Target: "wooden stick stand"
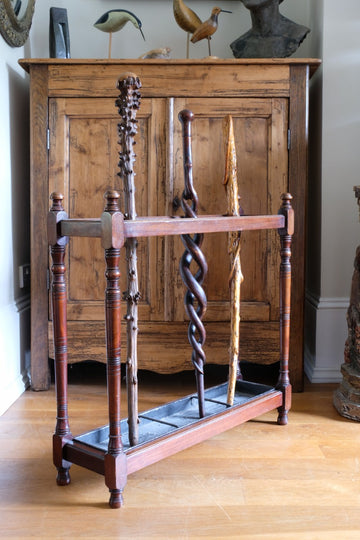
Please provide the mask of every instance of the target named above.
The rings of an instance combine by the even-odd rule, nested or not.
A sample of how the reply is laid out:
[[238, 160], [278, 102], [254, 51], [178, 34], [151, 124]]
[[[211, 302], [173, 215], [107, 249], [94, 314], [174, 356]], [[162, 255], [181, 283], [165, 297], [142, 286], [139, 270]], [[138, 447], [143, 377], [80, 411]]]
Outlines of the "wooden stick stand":
[[[210, 215], [190, 217], [179, 219], [166, 216], [125, 219], [118, 206], [119, 194], [115, 191], [108, 191], [105, 195], [106, 201], [104, 211], [100, 219], [68, 219], [62, 205], [62, 194], [53, 193], [51, 197], [53, 202], [48, 218], [48, 231], [52, 260], [52, 290], [57, 408], [57, 419], [55, 433], [53, 437], [53, 453], [54, 463], [58, 471], [57, 481], [60, 486], [70, 483], [69, 469], [72, 463], [82, 466], [103, 475], [110, 492], [110, 506], [115, 509], [123, 504], [122, 494], [128, 475], [162, 459], [271, 410], [278, 409], [278, 424], [286, 424], [291, 402], [291, 388], [288, 372], [290, 317], [290, 294], [291, 282], [290, 249], [294, 220], [290, 194], [282, 195], [282, 205], [277, 215], [254, 216], [228, 216]], [[120, 335], [121, 327], [121, 299], [119, 262], [127, 239], [143, 237], [174, 235], [188, 235], [192, 238], [205, 233], [254, 230], [277, 229], [280, 237], [280, 339], [279, 349], [280, 369], [279, 381], [275, 387], [238, 380], [236, 384], [234, 403], [231, 407], [227, 405], [227, 384], [223, 384], [183, 398], [140, 414], [139, 421], [138, 443], [134, 446], [130, 445], [127, 419], [121, 419], [120, 403], [121, 381]], [[101, 238], [105, 254], [105, 273], [106, 279], [105, 306], [109, 424], [76, 437], [71, 434], [68, 417], [67, 400], [67, 342], [65, 256], [66, 245], [70, 236]], [[203, 407], [199, 408], [199, 397], [203, 403]]]

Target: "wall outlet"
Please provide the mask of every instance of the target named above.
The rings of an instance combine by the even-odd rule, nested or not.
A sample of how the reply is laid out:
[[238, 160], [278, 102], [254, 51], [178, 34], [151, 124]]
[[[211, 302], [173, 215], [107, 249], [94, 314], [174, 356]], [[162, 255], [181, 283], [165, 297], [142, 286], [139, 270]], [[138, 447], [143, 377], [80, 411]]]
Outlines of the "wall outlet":
[[29, 288], [30, 286], [30, 264], [25, 264], [20, 266], [19, 267], [19, 287], [22, 288]]

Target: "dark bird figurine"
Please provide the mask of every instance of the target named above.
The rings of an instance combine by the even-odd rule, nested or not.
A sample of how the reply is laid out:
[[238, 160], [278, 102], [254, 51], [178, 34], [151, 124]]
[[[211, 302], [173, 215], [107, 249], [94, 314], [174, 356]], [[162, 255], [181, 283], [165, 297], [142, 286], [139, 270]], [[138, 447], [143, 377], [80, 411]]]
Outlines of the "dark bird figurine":
[[230, 11], [224, 10], [218, 7], [213, 7], [210, 18], [198, 26], [191, 38], [191, 42], [195, 43], [203, 39], [207, 38], [208, 42], [209, 56], [211, 56], [210, 41], [211, 37], [216, 31], [218, 27], [218, 17], [220, 12], [233, 13]]
[[127, 10], [123, 9], [115, 9], [106, 12], [98, 19], [94, 25], [94, 27], [104, 32], [109, 33], [109, 58], [111, 58], [111, 46], [112, 34], [120, 30], [124, 27], [126, 23], [130, 21], [140, 32], [145, 41], [145, 38], [142, 29], [142, 24], [139, 18], [133, 13]]

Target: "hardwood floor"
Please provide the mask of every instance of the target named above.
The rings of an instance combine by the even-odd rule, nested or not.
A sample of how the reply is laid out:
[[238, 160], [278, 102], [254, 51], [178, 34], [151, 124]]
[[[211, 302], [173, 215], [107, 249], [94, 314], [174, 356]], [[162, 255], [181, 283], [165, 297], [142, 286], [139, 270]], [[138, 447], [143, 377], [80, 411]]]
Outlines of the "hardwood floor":
[[[55, 482], [51, 443], [55, 414], [55, 399], [53, 385], [49, 392], [26, 392], [0, 419], [0, 536], [16, 538], [99, 538], [186, 539], [190, 538], [237, 539], [310, 539], [343, 540], [360, 538], [360, 425], [339, 416], [332, 405], [332, 394], [337, 385], [324, 384], [307, 386], [304, 393], [294, 395], [288, 426], [275, 426], [276, 413], [272, 412], [129, 476], [124, 494], [125, 506], [118, 511], [108, 508], [108, 494], [103, 477], [73, 465], [71, 469], [72, 483], [66, 487], [58, 487]], [[103, 365], [76, 365], [70, 372], [70, 420], [72, 432], [76, 434], [106, 423], [106, 392]], [[194, 389], [192, 376], [188, 373], [180, 377], [162, 376], [147, 373], [140, 376], [140, 410], [191, 393]]]

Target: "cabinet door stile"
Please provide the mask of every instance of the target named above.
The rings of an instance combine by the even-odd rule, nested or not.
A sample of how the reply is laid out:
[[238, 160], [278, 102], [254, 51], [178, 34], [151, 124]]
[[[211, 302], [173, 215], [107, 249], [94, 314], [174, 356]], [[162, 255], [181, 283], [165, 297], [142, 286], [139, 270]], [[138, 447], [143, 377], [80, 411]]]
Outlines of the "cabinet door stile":
[[[174, 209], [181, 201], [174, 201], [174, 178], [175, 170], [174, 155], [175, 151], [174, 142], [174, 131], [177, 118], [174, 118], [174, 97], [166, 98], [166, 135], [167, 139], [166, 158], [166, 168], [164, 184], [165, 198], [165, 215], [174, 215]], [[170, 277], [174, 271], [172, 260], [173, 249], [173, 242], [167, 236], [164, 239], [164, 313], [164, 321], [168, 322], [173, 320], [174, 315], [173, 310], [174, 303], [173, 294], [173, 287], [170, 286]]]
[[[269, 203], [268, 209], [269, 213], [277, 213], [278, 201], [283, 193], [289, 191], [287, 138], [288, 130], [288, 99], [274, 98], [272, 101], [272, 112], [269, 139], [270, 145], [269, 151], [268, 174], [268, 192], [267, 196]], [[269, 255], [267, 269], [267, 277], [266, 282], [274, 284], [269, 289], [270, 319], [275, 321], [279, 319], [279, 280], [277, 279], [279, 268], [278, 234], [274, 231], [267, 231]]]
[[[139, 176], [136, 162], [134, 167], [138, 174], [135, 178], [136, 190], [142, 189], [147, 190], [147, 210], [144, 203], [137, 210], [139, 217], [147, 211], [151, 216], [162, 215], [166, 214], [166, 195], [168, 187], [166, 166], [168, 147], [168, 134], [166, 129], [167, 104], [165, 99], [154, 98], [143, 100], [151, 103], [148, 119], [148, 132], [146, 140], [147, 169]], [[141, 293], [147, 295], [146, 300], [149, 306], [149, 313], [148, 318], [142, 320], [155, 321], [164, 321], [164, 284], [167, 278], [167, 271], [164, 254], [165, 248], [165, 242], [163, 237], [146, 239], [148, 247], [147, 257], [148, 271], [146, 275], [147, 280]], [[141, 117], [141, 108], [137, 117]], [[137, 145], [134, 150], [137, 152]]]
[[[168, 130], [168, 136], [170, 144], [168, 148], [168, 167], [169, 175], [166, 188], [167, 192], [167, 203], [166, 205], [169, 215], [175, 215], [179, 216], [183, 214], [180, 204], [182, 192], [184, 188], [183, 157], [183, 147], [181, 125], [178, 118], [178, 113], [186, 107], [186, 100], [182, 98], [170, 98], [168, 102], [168, 117], [169, 121]], [[165, 288], [165, 321], [172, 322], [184, 320], [184, 288], [179, 271], [179, 253], [183, 251], [183, 246], [180, 237], [165, 237], [165, 256], [166, 279], [164, 284]]]

